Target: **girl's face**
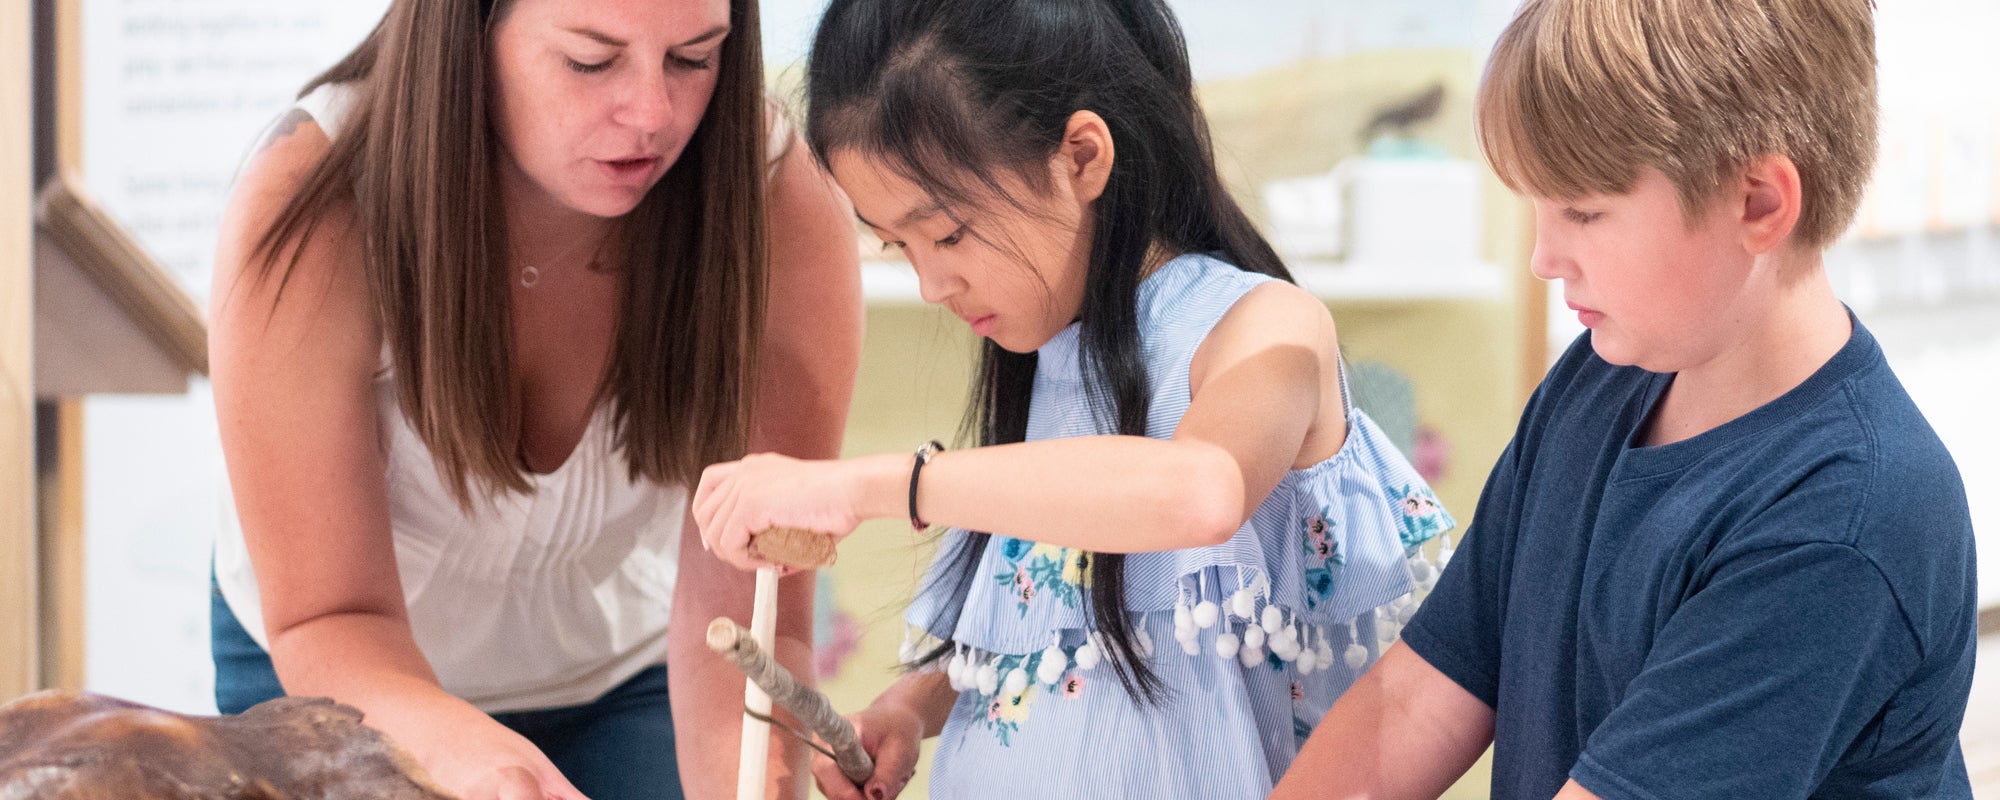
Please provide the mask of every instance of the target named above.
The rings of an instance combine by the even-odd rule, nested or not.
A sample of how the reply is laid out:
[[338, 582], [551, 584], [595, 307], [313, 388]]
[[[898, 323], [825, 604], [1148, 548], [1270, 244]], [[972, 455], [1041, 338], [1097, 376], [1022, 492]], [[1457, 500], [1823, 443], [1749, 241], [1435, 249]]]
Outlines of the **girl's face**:
[[878, 156], [849, 148], [835, 149], [829, 156], [830, 171], [852, 201], [857, 215], [887, 247], [901, 249], [916, 271], [924, 301], [946, 307], [970, 325], [975, 333], [1012, 352], [1024, 353], [1037, 350], [1077, 319], [1085, 288], [1094, 228], [1093, 205], [1108, 178], [1112, 153], [1108, 132], [1096, 114], [1084, 110], [1072, 119], [1064, 143], [1050, 163], [1050, 177], [1039, 190], [1005, 169], [997, 172], [1008, 198], [982, 203], [980, 208], [945, 208], [930, 192], [894, 171]]
[[715, 88], [723, 43], [730, 34], [730, 0], [517, 0], [506, 7], [491, 33], [492, 116], [503, 152], [503, 178], [508, 184], [533, 189], [561, 206], [599, 217], [615, 217], [630, 212], [675, 162], [699, 124]]

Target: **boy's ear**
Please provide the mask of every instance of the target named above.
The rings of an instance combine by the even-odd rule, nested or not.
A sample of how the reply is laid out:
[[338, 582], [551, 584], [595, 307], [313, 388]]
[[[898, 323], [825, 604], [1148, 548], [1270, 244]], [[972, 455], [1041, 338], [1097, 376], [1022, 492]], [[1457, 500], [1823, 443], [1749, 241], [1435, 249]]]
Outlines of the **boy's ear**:
[[1743, 171], [1735, 198], [1740, 200], [1740, 207], [1733, 210], [1740, 216], [1746, 250], [1759, 255], [1778, 249], [1788, 241], [1797, 224], [1802, 211], [1802, 186], [1797, 166], [1785, 155], [1769, 154], [1752, 161]]
[[1115, 157], [1114, 143], [1106, 122], [1096, 112], [1081, 110], [1074, 113], [1068, 121], [1054, 167], [1064, 174], [1080, 202], [1092, 202], [1101, 196], [1106, 187]]

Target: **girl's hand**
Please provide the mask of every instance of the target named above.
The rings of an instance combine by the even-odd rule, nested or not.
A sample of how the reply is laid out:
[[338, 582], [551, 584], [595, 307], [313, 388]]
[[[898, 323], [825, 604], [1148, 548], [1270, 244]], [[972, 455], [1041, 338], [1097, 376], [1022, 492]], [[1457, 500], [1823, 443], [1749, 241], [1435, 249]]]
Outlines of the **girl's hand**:
[[713, 465], [705, 470], [690, 506], [705, 547], [723, 561], [747, 570], [773, 566], [751, 556], [748, 549], [751, 537], [774, 527], [799, 528], [844, 538], [863, 520], [871, 517], [864, 505], [873, 460], [805, 461], [774, 454], [758, 454], [736, 462]]
[[867, 709], [848, 718], [855, 725], [859, 741], [874, 761], [875, 773], [859, 786], [843, 775], [833, 760], [823, 755], [815, 755], [812, 770], [820, 791], [830, 800], [886, 800], [897, 797], [914, 775], [925, 725], [915, 710], [896, 704], [885, 705], [879, 701]]

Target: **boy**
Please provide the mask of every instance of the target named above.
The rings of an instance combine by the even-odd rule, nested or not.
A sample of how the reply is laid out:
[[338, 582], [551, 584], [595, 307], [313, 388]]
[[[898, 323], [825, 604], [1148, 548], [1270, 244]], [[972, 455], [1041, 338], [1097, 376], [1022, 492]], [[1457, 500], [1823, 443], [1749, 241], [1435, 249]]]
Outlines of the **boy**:
[[1876, 150], [1875, 58], [1869, 0], [1527, 0], [1496, 46], [1478, 98], [1481, 144], [1505, 183], [1533, 199], [1538, 225], [1533, 273], [1563, 283], [1565, 298], [1589, 329], [1545, 377], [1487, 483], [1466, 541], [1398, 645], [1325, 715], [1275, 797], [1436, 797], [1493, 742], [1495, 798], [1970, 798], [1958, 737], [1972, 675], [1976, 621], [1973, 540], [1962, 482], [1950, 457], [1890, 371], [1875, 340], [1832, 294], [1820, 254], [1851, 220]]

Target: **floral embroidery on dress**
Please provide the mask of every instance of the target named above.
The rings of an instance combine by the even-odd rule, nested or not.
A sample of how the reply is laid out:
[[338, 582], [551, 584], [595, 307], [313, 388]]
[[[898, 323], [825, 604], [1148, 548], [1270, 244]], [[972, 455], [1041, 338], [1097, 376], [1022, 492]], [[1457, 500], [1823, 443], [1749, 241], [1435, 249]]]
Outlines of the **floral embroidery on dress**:
[[1059, 692], [1066, 700], [1080, 697], [1085, 685], [1084, 677], [1075, 669], [1066, 673], [1052, 685], [1037, 679], [1045, 652], [1003, 656], [991, 664], [999, 676], [1007, 676], [1018, 671], [1029, 677], [1021, 692], [1012, 692], [1004, 688], [985, 698], [984, 712], [976, 715], [973, 722], [992, 731], [1002, 745], [1011, 747], [1029, 713], [1031, 704], [1046, 692]]
[[1063, 569], [1061, 577], [1065, 583], [1085, 589], [1091, 588], [1091, 553], [1086, 550], [1065, 548], [1063, 552]]
[[1401, 523], [1398, 531], [1401, 542], [1405, 548], [1413, 548], [1426, 542], [1454, 526], [1454, 521], [1443, 509], [1434, 493], [1428, 488], [1421, 485], [1406, 485], [1396, 493], [1400, 500], [1397, 506], [1401, 514]]
[[986, 712], [975, 719], [977, 723], [992, 730], [1003, 746], [1012, 746], [1011, 738], [1018, 733], [1020, 724], [1027, 719], [1030, 701], [1041, 691], [1039, 686], [1032, 684], [1025, 690], [1017, 695], [997, 694], [987, 699]]
[[1014, 538], [999, 537], [1004, 568], [992, 577], [1014, 596], [1019, 613], [1024, 616], [1037, 594], [1048, 593], [1059, 599], [1066, 607], [1077, 608], [1083, 590], [1091, 587], [1090, 558], [1089, 551], [1028, 542]]
[[1302, 523], [1305, 534], [1303, 544], [1307, 559], [1303, 577], [1306, 606], [1310, 611], [1331, 598], [1334, 587], [1332, 568], [1347, 564], [1347, 556], [1334, 532], [1335, 522], [1325, 510], [1304, 519]]
[[1322, 566], [1330, 562], [1335, 565], [1345, 565], [1347, 558], [1334, 534], [1335, 522], [1328, 518], [1327, 512], [1323, 511], [1305, 519], [1303, 524], [1306, 532], [1305, 549], [1311, 564], [1315, 566]]

